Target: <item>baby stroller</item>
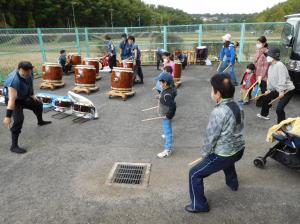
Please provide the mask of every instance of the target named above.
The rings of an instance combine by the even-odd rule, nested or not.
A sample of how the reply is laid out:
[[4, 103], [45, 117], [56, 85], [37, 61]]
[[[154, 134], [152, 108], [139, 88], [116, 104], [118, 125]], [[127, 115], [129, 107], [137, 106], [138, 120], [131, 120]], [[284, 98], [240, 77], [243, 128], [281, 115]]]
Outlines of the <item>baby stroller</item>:
[[300, 136], [297, 135], [293, 133], [293, 135], [288, 129], [287, 131], [286, 126], [285, 126], [272, 133], [272, 138], [277, 141], [277, 144], [276, 144], [271, 148], [269, 150], [263, 157], [260, 156], [254, 159], [254, 165], [259, 168], [263, 168], [266, 164], [266, 159], [269, 157], [290, 168], [293, 169], [299, 170], [300, 168]]

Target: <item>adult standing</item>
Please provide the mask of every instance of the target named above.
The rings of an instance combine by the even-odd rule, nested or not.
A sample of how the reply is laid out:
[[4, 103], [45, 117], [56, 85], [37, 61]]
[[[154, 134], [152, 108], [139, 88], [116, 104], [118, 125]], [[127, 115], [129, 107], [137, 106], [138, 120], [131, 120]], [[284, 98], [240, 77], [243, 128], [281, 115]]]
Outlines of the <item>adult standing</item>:
[[[264, 94], [267, 89], [267, 83], [268, 73], [269, 63], [267, 62], [268, 46], [267, 40], [265, 36], [261, 36], [261, 37], [257, 39], [256, 50], [256, 52], [254, 56], [253, 62], [256, 68], [256, 79], [260, 85], [261, 91]], [[262, 99], [258, 99], [256, 105], [259, 107], [263, 106], [262, 105]]]
[[116, 65], [116, 55], [115, 46], [110, 36], [109, 35], [105, 35], [105, 38], [106, 44], [108, 48], [109, 64], [109, 66], [112, 72], [113, 67], [117, 66]]
[[222, 48], [220, 52], [219, 58], [221, 62], [221, 65], [218, 71], [219, 73], [223, 73], [226, 72], [227, 74], [227, 70], [230, 69], [229, 72], [229, 74], [231, 78], [231, 80], [234, 85], [238, 85], [237, 82], [235, 74], [235, 66], [234, 68], [236, 57], [236, 51], [234, 45], [230, 40], [231, 39], [231, 35], [229, 34], [227, 34], [222, 37], [224, 43]]
[[120, 57], [122, 61], [127, 59], [131, 57], [131, 51], [130, 47], [128, 43], [127, 34], [125, 33], [123, 33], [121, 37], [122, 37], [122, 40], [119, 45], [120, 51]]
[[280, 60], [280, 49], [276, 48], [273, 48], [268, 51], [268, 55], [267, 60], [270, 64], [268, 71], [267, 88], [265, 95], [261, 97], [262, 99], [262, 106], [261, 113], [256, 115], [258, 117], [267, 120], [271, 119], [268, 117], [269, 113], [269, 109], [271, 108], [270, 102], [275, 98], [279, 97], [279, 101], [276, 108], [277, 120], [278, 123], [286, 119], [284, 109], [294, 95], [295, 88], [293, 83], [290, 78], [288, 71], [286, 67]]
[[[133, 36], [129, 36], [128, 38], [128, 42], [131, 47], [131, 57], [133, 61], [134, 80], [134, 83], [137, 84], [144, 84], [143, 78], [144, 79], [142, 70], [141, 65], [141, 52], [138, 45], [135, 42], [135, 37]], [[136, 79], [136, 75], [138, 75], [140, 80], [138, 82]]]

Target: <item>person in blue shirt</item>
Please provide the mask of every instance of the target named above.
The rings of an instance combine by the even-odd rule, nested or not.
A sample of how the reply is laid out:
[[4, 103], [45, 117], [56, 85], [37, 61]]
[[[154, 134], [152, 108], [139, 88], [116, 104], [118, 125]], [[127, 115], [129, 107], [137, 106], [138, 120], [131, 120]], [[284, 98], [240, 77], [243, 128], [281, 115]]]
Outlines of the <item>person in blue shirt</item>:
[[[238, 85], [237, 82], [235, 74], [235, 69], [234, 67], [236, 59], [236, 52], [234, 44], [230, 42], [231, 35], [229, 34], [227, 34], [222, 37], [224, 43], [222, 49], [221, 49], [219, 58], [221, 65], [218, 71], [220, 73], [227, 73], [229, 69], [229, 74], [231, 78], [231, 80], [234, 85]], [[228, 68], [227, 70], [225, 69]]]
[[105, 41], [108, 48], [109, 64], [109, 66], [112, 72], [113, 67], [117, 66], [116, 65], [116, 55], [115, 46], [110, 36], [109, 35], [105, 35]]
[[66, 56], [66, 52], [65, 50], [61, 50], [60, 53], [60, 55], [58, 59], [58, 63], [62, 66], [62, 71], [63, 69], [64, 74], [68, 74], [71, 71], [72, 67], [72, 63], [71, 65], [70, 61], [68, 61]]
[[[23, 61], [18, 64], [18, 69], [10, 73], [4, 84], [4, 88], [3, 90], [7, 107], [6, 115], [3, 121], [4, 125], [10, 128], [11, 133], [12, 137], [12, 144], [10, 150], [15, 153], [20, 153], [18, 154], [26, 153], [25, 149], [19, 147], [18, 142], [19, 135], [20, 135], [24, 120], [23, 110], [28, 109], [33, 111], [37, 118], [38, 124], [40, 126], [46, 125], [51, 123], [51, 121], [44, 121], [42, 117], [43, 105], [37, 98], [34, 94], [33, 83], [33, 67], [31, 63], [26, 61]], [[13, 116], [13, 125], [11, 126], [12, 118]]]
[[165, 50], [160, 48], [157, 48], [156, 54], [157, 64], [157, 70], [160, 70], [159, 66], [161, 65], [159, 64], [163, 62], [163, 54], [168, 51]]
[[182, 64], [182, 69], [184, 70], [186, 68], [187, 64], [187, 60], [188, 58], [186, 54], [182, 53], [182, 51], [180, 50], [176, 52], [176, 56], [178, 60], [180, 60]]
[[125, 60], [131, 57], [131, 49], [129, 44], [128, 43], [127, 34], [125, 33], [123, 34], [122, 35], [122, 40], [119, 45], [120, 51], [120, 56], [121, 60]]
[[[131, 48], [131, 57], [133, 61], [134, 81], [134, 83], [138, 84], [142, 84], [144, 83], [143, 78], [143, 74], [141, 66], [141, 52], [138, 45], [136, 44], [135, 43], [135, 37], [133, 36], [129, 36], [128, 39], [128, 43], [130, 44]], [[140, 80], [138, 82], [136, 79], [136, 75], [138, 75]]]

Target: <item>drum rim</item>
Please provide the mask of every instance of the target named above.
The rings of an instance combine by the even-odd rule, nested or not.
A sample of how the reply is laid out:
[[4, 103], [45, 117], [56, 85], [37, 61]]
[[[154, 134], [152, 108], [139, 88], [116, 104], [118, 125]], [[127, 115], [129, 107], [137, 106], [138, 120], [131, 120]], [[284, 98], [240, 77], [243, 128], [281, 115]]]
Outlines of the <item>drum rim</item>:
[[58, 98], [54, 100], [56, 101], [54, 102], [60, 101], [64, 102], [68, 102], [72, 103], [72, 100], [68, 99]]
[[98, 59], [94, 58], [84, 58], [83, 61], [95, 61], [99, 62]]
[[208, 47], [206, 46], [200, 46], [195, 49], [206, 49]]
[[96, 68], [92, 65], [77, 65], [76, 64], [75, 69], [78, 68], [83, 68], [96, 70]]
[[133, 73], [133, 72], [132, 68], [117, 67], [113, 67], [113, 70], [111, 71], [125, 72]]
[[54, 67], [62, 67], [59, 63], [55, 63], [49, 62], [50, 63], [47, 62], [42, 64], [43, 66]]

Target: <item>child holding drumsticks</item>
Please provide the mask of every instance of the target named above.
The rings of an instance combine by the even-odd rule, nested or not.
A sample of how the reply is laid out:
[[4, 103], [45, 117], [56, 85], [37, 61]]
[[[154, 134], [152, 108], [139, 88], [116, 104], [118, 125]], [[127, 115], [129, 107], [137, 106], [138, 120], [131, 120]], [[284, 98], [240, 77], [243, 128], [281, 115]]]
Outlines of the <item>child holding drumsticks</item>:
[[251, 94], [251, 90], [248, 90], [255, 84], [256, 78], [255, 71], [256, 69], [254, 64], [249, 64], [244, 74], [243, 78], [241, 82], [241, 91], [240, 89], [241, 95], [241, 100], [238, 101], [243, 105], [245, 105], [249, 104], [250, 94]]

